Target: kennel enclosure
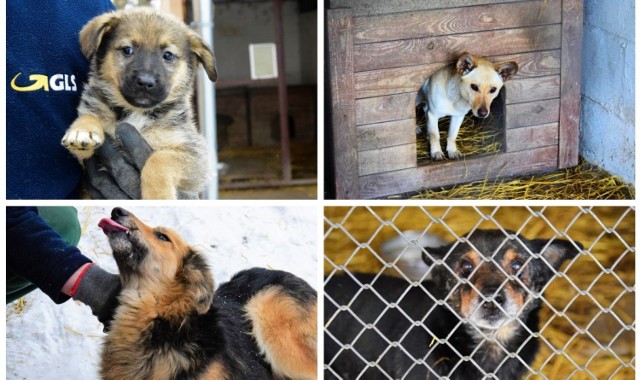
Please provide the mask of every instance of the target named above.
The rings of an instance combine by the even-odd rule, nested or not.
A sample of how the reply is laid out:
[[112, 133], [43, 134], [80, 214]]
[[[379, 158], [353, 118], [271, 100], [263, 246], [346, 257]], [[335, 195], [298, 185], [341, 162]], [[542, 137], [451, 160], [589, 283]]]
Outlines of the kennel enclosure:
[[[582, 24], [582, 0], [546, 0], [524, 1], [502, 0], [379, 1], [369, 0], [330, 0], [327, 12], [328, 76], [330, 98], [330, 133], [333, 149], [335, 197], [345, 199], [371, 198], [491, 178], [519, 175], [570, 167], [578, 165], [580, 101], [580, 67]], [[417, 160], [415, 95], [425, 79], [438, 69], [452, 62], [464, 51], [483, 56], [494, 62], [515, 60], [520, 67], [516, 76], [505, 84], [502, 149], [499, 153], [485, 156], [467, 156], [462, 160], [451, 160], [423, 165]]]

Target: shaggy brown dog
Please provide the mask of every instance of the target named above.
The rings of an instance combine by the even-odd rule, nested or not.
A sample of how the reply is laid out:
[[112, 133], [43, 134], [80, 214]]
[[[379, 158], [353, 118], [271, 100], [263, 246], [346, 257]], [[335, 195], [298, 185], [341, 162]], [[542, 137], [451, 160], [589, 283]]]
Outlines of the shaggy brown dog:
[[83, 163], [105, 140], [105, 133], [113, 137], [117, 124], [124, 123], [132, 125], [139, 131], [154, 151], [141, 171], [141, 198], [146, 199], [176, 199], [178, 192], [193, 194], [204, 190], [209, 169], [204, 137], [198, 132], [194, 121], [191, 100], [197, 64], [201, 62], [212, 82], [218, 78], [213, 54], [197, 34], [176, 18], [156, 12], [149, 8], [134, 8], [101, 15], [93, 19], [80, 31], [80, 42], [83, 53], [91, 61], [91, 70], [78, 107], [78, 117], [66, 132], [61, 143]]
[[110, 332], [106, 339], [102, 355], [101, 374], [104, 379], [269, 379], [273, 378], [316, 379], [317, 294], [306, 282], [287, 272], [255, 268], [239, 272], [228, 282], [222, 284], [214, 293], [214, 283], [204, 258], [170, 229], [149, 227], [125, 210], [117, 208], [112, 211], [112, 217], [101, 220], [99, 225], [108, 237], [119, 269], [123, 288]]

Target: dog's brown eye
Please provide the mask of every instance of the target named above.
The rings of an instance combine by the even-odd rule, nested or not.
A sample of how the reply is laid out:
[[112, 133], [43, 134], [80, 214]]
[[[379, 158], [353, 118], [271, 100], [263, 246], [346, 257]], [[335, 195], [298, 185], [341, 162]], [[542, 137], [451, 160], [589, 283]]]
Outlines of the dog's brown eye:
[[472, 84], [470, 85], [472, 90], [476, 92], [480, 91], [479, 90], [478, 86], [476, 84]]
[[514, 273], [518, 271], [522, 268], [522, 262], [517, 260], [516, 260], [511, 263], [512, 271], [513, 269]]
[[124, 56], [129, 56], [133, 55], [133, 48], [130, 46], [126, 46], [121, 49]]
[[467, 261], [463, 261], [460, 266], [460, 270], [463, 276], [468, 276], [473, 270], [473, 264]]
[[174, 54], [168, 51], [163, 54], [163, 59], [167, 61], [171, 61], [175, 58]]
[[156, 237], [160, 240], [168, 242], [170, 242], [170, 240], [168, 236], [161, 232], [157, 231], [154, 232], [154, 233]]
[[495, 93], [497, 89], [496, 87], [491, 87], [490, 89], [490, 93]]

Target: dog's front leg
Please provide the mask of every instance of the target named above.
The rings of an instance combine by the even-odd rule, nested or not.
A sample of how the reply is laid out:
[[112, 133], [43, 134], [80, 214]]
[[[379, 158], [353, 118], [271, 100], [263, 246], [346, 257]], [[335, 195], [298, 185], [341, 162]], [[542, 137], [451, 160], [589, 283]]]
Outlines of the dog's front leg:
[[447, 151], [449, 159], [460, 159], [464, 156], [457, 150], [456, 141], [457, 135], [464, 119], [464, 115], [462, 116], [451, 116], [450, 126], [447, 138]]
[[440, 144], [440, 136], [438, 126], [438, 116], [431, 112], [427, 112], [427, 124], [428, 132], [430, 147], [430, 152], [432, 160], [443, 160], [444, 156]]
[[184, 171], [182, 164], [184, 158], [179, 153], [168, 150], [157, 150], [149, 157], [144, 166], [141, 173], [141, 193], [142, 199], [177, 199], [177, 187], [181, 179], [181, 175]]
[[81, 163], [92, 156], [95, 149], [99, 147], [104, 141], [105, 137], [103, 128], [99, 120], [95, 117], [89, 114], [85, 114], [79, 116], [72, 124], [66, 132], [61, 141], [61, 144], [77, 157]]

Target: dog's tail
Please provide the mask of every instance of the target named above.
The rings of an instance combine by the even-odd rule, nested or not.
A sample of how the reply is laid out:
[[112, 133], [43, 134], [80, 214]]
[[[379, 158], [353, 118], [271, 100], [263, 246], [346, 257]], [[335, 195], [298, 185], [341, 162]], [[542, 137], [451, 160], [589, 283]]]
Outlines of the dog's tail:
[[427, 105], [428, 105], [427, 100], [427, 89], [429, 81], [430, 78], [427, 78], [427, 79], [422, 86], [418, 91], [415, 102], [416, 107], [423, 103], [424, 103], [424, 108], [425, 112], [428, 110]]

